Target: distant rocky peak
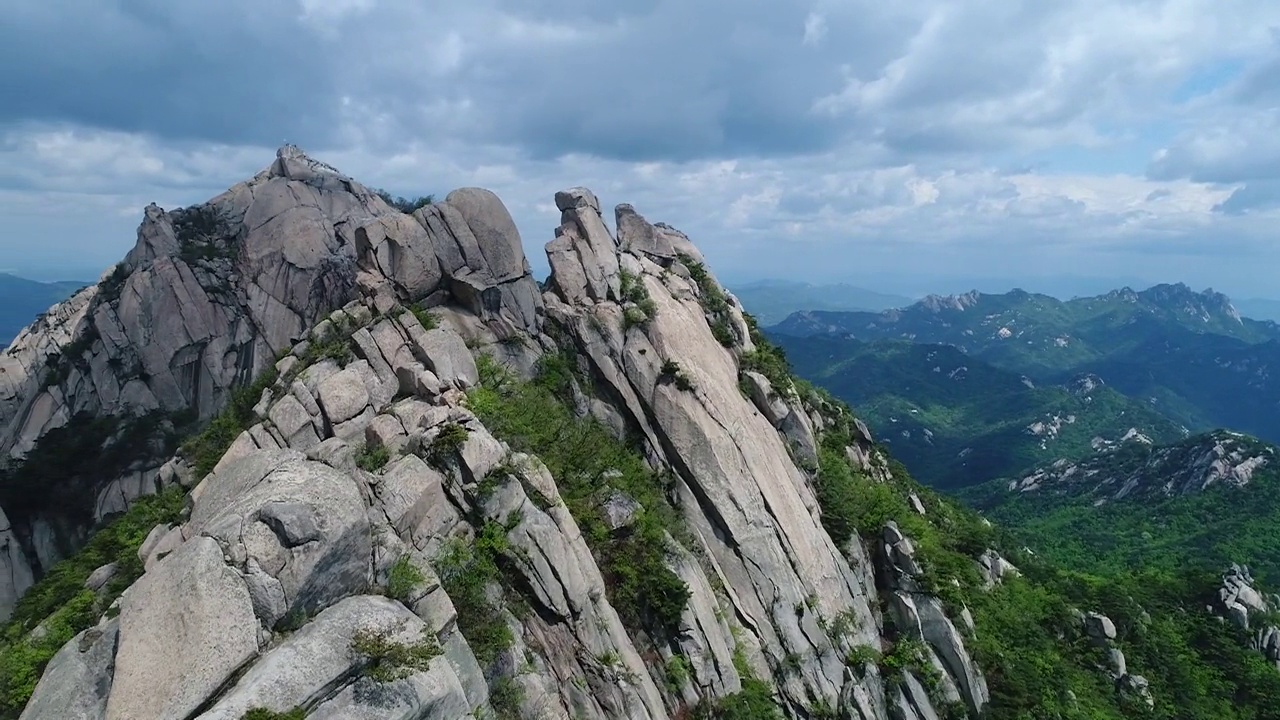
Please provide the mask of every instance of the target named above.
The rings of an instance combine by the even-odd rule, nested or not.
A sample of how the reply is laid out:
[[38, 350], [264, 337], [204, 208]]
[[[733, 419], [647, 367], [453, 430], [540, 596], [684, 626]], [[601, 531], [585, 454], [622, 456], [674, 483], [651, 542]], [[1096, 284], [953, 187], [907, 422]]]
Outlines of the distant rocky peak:
[[933, 312], [940, 312], [946, 310], [963, 311], [978, 304], [981, 298], [981, 293], [975, 289], [970, 292], [958, 295], [941, 295], [931, 294], [920, 300], [916, 305]]
[[1197, 292], [1184, 283], [1157, 284], [1137, 294], [1142, 300], [1169, 311], [1198, 316], [1206, 320], [1216, 316], [1226, 318], [1238, 323], [1242, 322], [1241, 316], [1230, 300], [1228, 296], [1210, 288]]
[[1102, 378], [1092, 373], [1082, 373], [1073, 377], [1067, 386], [1075, 395], [1087, 395], [1105, 384]]

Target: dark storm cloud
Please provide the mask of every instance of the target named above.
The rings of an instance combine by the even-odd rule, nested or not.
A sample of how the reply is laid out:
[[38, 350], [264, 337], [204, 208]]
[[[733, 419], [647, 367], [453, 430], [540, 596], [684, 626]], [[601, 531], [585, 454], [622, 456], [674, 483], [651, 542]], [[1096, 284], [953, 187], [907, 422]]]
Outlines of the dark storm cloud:
[[281, 132], [290, 131], [300, 140], [317, 144], [331, 138], [333, 86], [321, 44], [312, 34], [297, 32], [297, 9], [293, 4], [255, 0], [220, 0], [216, 3], [174, 2], [159, 0], [21, 0], [6, 8], [0, 34], [0, 121], [57, 121], [183, 139], [238, 143], [279, 144]]

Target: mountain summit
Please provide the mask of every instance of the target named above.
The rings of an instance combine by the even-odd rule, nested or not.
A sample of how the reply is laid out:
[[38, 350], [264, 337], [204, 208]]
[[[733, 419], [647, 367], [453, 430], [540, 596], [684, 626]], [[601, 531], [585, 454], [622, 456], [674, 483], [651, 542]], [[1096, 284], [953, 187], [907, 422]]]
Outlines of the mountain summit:
[[[0, 717], [27, 720], [450, 720], [505, 719], [910, 720], [1051, 716], [1117, 718], [1182, 709], [1183, 675], [1151, 660], [1179, 653], [1178, 669], [1242, 668], [1218, 682], [1233, 699], [1280, 689], [1280, 674], [1265, 664], [1278, 644], [1256, 642], [1205, 612], [1195, 648], [1180, 624], [1136, 636], [1132, 587], [1071, 581], [1026, 553], [1001, 547], [991, 525], [913, 482], [845, 406], [800, 381], [710, 270], [690, 238], [624, 204], [615, 206], [613, 233], [593, 192], [577, 186], [553, 194], [562, 221], [545, 247], [552, 273], [540, 287], [530, 276], [519, 233], [502, 202], [486, 189], [462, 188], [407, 215], [332, 168], [286, 146], [266, 171], [201, 206], [171, 211], [148, 207], [136, 247], [119, 267], [28, 329], [7, 359], [6, 452], [0, 496], [6, 512], [0, 584], [7, 622], [0, 636]], [[1206, 606], [1151, 604], [1161, 621], [1182, 622]], [[1263, 610], [1248, 617], [1267, 638], [1278, 631]]]
[[[0, 484], [7, 520], [1, 609], [10, 617], [7, 657], [48, 664], [36, 688], [0, 667], [7, 713], [30, 694], [22, 718], [449, 718], [498, 717], [580, 718], [805, 717], [824, 712], [864, 718], [931, 718], [948, 708], [975, 716], [989, 703], [989, 688], [966, 646], [964, 623], [930, 588], [945, 584], [959, 549], [936, 541], [919, 554], [897, 522], [856, 518], [857, 504], [822, 511], [822, 492], [852, 492], [864, 476], [894, 488], [905, 528], [923, 541], [933, 526], [908, 515], [908, 492], [846, 410], [798, 387], [684, 234], [619, 204], [611, 234], [594, 193], [577, 187], [554, 194], [563, 221], [546, 248], [552, 271], [543, 293], [530, 275], [519, 233], [500, 199], [484, 189], [464, 188], [407, 215], [333, 168], [286, 146], [267, 170], [206, 203], [177, 211], [148, 206], [135, 247], [119, 266], [25, 331], [4, 359], [3, 450], [13, 458]], [[959, 577], [977, 587], [978, 563], [970, 558]], [[818, 465], [842, 479], [817, 487]]]

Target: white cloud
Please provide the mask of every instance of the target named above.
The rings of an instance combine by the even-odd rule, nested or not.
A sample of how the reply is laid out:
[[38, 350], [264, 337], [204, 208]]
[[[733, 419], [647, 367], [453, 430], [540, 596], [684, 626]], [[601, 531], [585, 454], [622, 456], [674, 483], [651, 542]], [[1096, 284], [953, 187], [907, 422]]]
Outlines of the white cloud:
[[804, 31], [802, 42], [805, 45], [819, 45], [823, 40], [827, 31], [827, 27], [825, 17], [821, 14], [816, 12], [812, 12], [805, 18], [804, 27]]
[[[292, 140], [364, 182], [402, 194], [443, 194], [460, 185], [490, 186], [504, 198], [519, 222], [535, 267], [558, 216], [549, 198], [559, 188], [588, 184], [606, 204], [631, 201], [642, 214], [686, 229], [725, 274], [882, 274], [902, 269], [946, 275], [1002, 268], [1009, 274], [1077, 271], [1148, 274], [1267, 291], [1261, 268], [1280, 259], [1268, 237], [1280, 203], [1280, 43], [1280, 5], [1259, 0], [1110, 0], [986, 2], [815, 0], [792, 3], [674, 3], [655, 0], [489, 0], [428, 6], [413, 0], [302, 0], [287, 7], [237, 0], [216, 13], [179, 4], [154, 5], [143, 18], [135, 3], [54, 0], [14, 16], [0, 31], [0, 77], [19, 100], [0, 107], [0, 215], [14, 219], [0, 243], [0, 262], [7, 265], [81, 258], [104, 267], [128, 249], [142, 205], [196, 203], [267, 165], [275, 145]], [[1225, 246], [1233, 251], [1209, 268], [1198, 255]], [[1066, 165], [1061, 173], [1027, 170]]]

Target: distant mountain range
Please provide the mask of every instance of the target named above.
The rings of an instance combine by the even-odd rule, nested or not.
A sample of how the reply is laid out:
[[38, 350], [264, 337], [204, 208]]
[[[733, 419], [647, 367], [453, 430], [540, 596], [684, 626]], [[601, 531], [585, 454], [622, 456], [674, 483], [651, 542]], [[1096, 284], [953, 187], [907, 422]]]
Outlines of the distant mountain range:
[[1130, 442], [1170, 442], [1186, 437], [1186, 430], [1145, 403], [1121, 394], [1096, 377], [1082, 374], [1063, 385], [1041, 385], [1024, 375], [999, 368], [947, 345], [921, 344], [897, 340], [862, 341], [834, 336], [797, 337], [778, 334], [773, 339], [780, 342], [797, 373], [851, 404], [899, 459], [921, 480], [939, 489], [958, 488], [1011, 474], [1060, 458], [1084, 458], [1104, 448]]
[[1068, 301], [1016, 290], [998, 295], [930, 296], [908, 307], [872, 313], [817, 311], [795, 313], [766, 331], [786, 350], [798, 373], [850, 402], [920, 479], [937, 487], [962, 487], [1019, 473], [1057, 459], [1080, 460], [1129, 436], [1155, 443], [1180, 441], [1187, 434], [1228, 427], [1280, 442], [1280, 324], [1243, 317], [1222, 293], [1193, 291], [1183, 284], [1164, 284], [1139, 291], [1125, 289]]
[[[991, 366], [1029, 377], [1036, 385], [1063, 385], [1082, 373], [1098, 376], [1112, 389], [1150, 406], [1174, 423], [1196, 432], [1226, 427], [1280, 442], [1280, 324], [1242, 317], [1226, 296], [1212, 291], [1197, 292], [1179, 284], [1155, 286], [1141, 292], [1126, 288], [1098, 296], [1065, 301], [1017, 290], [999, 295], [972, 293], [956, 296], [930, 296], [906, 308], [875, 313], [814, 311], [796, 313], [767, 331], [785, 346], [796, 344], [785, 337], [829, 335], [866, 341], [895, 340], [948, 345]], [[798, 366], [817, 371], [799, 348], [792, 357]]]
[[40, 282], [29, 280], [8, 274], [0, 273], [0, 343], [6, 346], [14, 339], [21, 330], [34, 321], [38, 315], [45, 312], [53, 305], [65, 299], [81, 288], [91, 283], [74, 281], [52, 282]]
[[781, 280], [761, 280], [742, 284], [733, 285], [730, 289], [748, 311], [763, 325], [771, 325], [782, 321], [794, 312], [805, 310], [848, 311], [869, 311], [874, 312], [910, 305], [916, 299], [900, 295], [883, 293], [847, 284], [812, 284]]

